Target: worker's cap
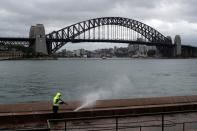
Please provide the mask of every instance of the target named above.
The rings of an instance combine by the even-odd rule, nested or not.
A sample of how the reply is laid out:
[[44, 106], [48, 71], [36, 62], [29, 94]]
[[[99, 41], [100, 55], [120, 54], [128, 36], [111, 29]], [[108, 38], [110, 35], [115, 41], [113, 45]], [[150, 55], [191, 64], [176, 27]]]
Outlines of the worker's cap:
[[58, 96], [61, 96], [61, 93], [59, 92], [58, 91], [56, 95]]

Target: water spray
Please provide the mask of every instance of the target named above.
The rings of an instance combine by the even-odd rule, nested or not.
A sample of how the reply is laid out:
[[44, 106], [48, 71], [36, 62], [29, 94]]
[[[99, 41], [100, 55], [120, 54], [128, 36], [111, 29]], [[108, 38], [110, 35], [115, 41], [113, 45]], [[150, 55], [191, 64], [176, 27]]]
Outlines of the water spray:
[[82, 106], [80, 106], [73, 111], [78, 111], [84, 108], [90, 107], [94, 107], [92, 106], [96, 105], [96, 101], [100, 98], [100, 93], [96, 92], [97, 93], [93, 92], [95, 93], [91, 93], [87, 95], [86, 96], [84, 100], [81, 105]]
[[118, 94], [123, 93], [129, 93], [124, 91], [126, 90], [127, 91], [126, 89], [129, 88], [129, 90], [132, 86], [133, 88], [133, 86], [128, 77], [129, 76], [117, 76], [119, 77], [115, 78], [115, 82], [110, 85], [106, 85], [107, 87], [111, 87], [110, 89], [108, 88], [105, 89], [101, 88], [97, 90], [86, 95], [83, 100], [81, 105], [74, 110], [74, 111], [78, 111], [84, 108], [92, 107], [96, 105], [96, 101], [103, 98], [107, 99], [112, 97], [113, 95], [118, 96]]
[[88, 101], [84, 103], [73, 111], [78, 111], [86, 107], [89, 107], [95, 105], [93, 104], [97, 102], [95, 101], [89, 101], [91, 102]]

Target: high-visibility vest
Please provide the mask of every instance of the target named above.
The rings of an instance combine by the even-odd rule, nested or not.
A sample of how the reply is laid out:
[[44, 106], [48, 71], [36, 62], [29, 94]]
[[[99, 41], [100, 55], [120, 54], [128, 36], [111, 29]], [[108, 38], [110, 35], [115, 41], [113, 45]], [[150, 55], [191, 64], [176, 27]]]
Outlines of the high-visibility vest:
[[60, 102], [60, 97], [56, 95], [53, 99], [53, 106], [59, 106]]

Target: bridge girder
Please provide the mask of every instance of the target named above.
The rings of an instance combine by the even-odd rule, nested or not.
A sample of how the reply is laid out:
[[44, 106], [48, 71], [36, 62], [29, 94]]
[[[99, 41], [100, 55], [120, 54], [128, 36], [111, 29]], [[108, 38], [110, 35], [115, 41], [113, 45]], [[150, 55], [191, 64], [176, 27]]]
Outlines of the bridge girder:
[[72, 41], [73, 40], [78, 36], [84, 33], [89, 30], [102, 26], [107, 25], [115, 25], [122, 26], [129, 29], [133, 30], [138, 33], [145, 37], [149, 42], [162, 43], [166, 44], [167, 43], [169, 44], [170, 42], [167, 37], [166, 37], [159, 32], [153, 28], [141, 22], [131, 19], [120, 17], [104, 17], [100, 18], [97, 18], [84, 21], [74, 24], [57, 31], [54, 31], [46, 36], [48, 40], [60, 40], [58, 41], [52, 41], [54, 42], [48, 41], [48, 47], [51, 48], [52, 53], [56, 52], [59, 49], [67, 43]]
[[30, 44], [30, 43], [34, 41], [34, 39], [26, 38], [17, 38], [5, 37], [1, 37], [0, 39], [0, 43], [1, 43], [5, 45], [23, 45], [28, 47]]

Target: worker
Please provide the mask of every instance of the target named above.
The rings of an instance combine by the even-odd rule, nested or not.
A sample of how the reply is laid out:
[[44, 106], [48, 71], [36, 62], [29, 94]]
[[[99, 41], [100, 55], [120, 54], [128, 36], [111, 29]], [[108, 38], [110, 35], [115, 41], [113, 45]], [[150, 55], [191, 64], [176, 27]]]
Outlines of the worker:
[[53, 99], [53, 113], [56, 114], [58, 113], [60, 103], [61, 104], [66, 104], [67, 105], [67, 103], [65, 103], [62, 99], [61, 101], [60, 95], [61, 97], [61, 93], [57, 92]]

